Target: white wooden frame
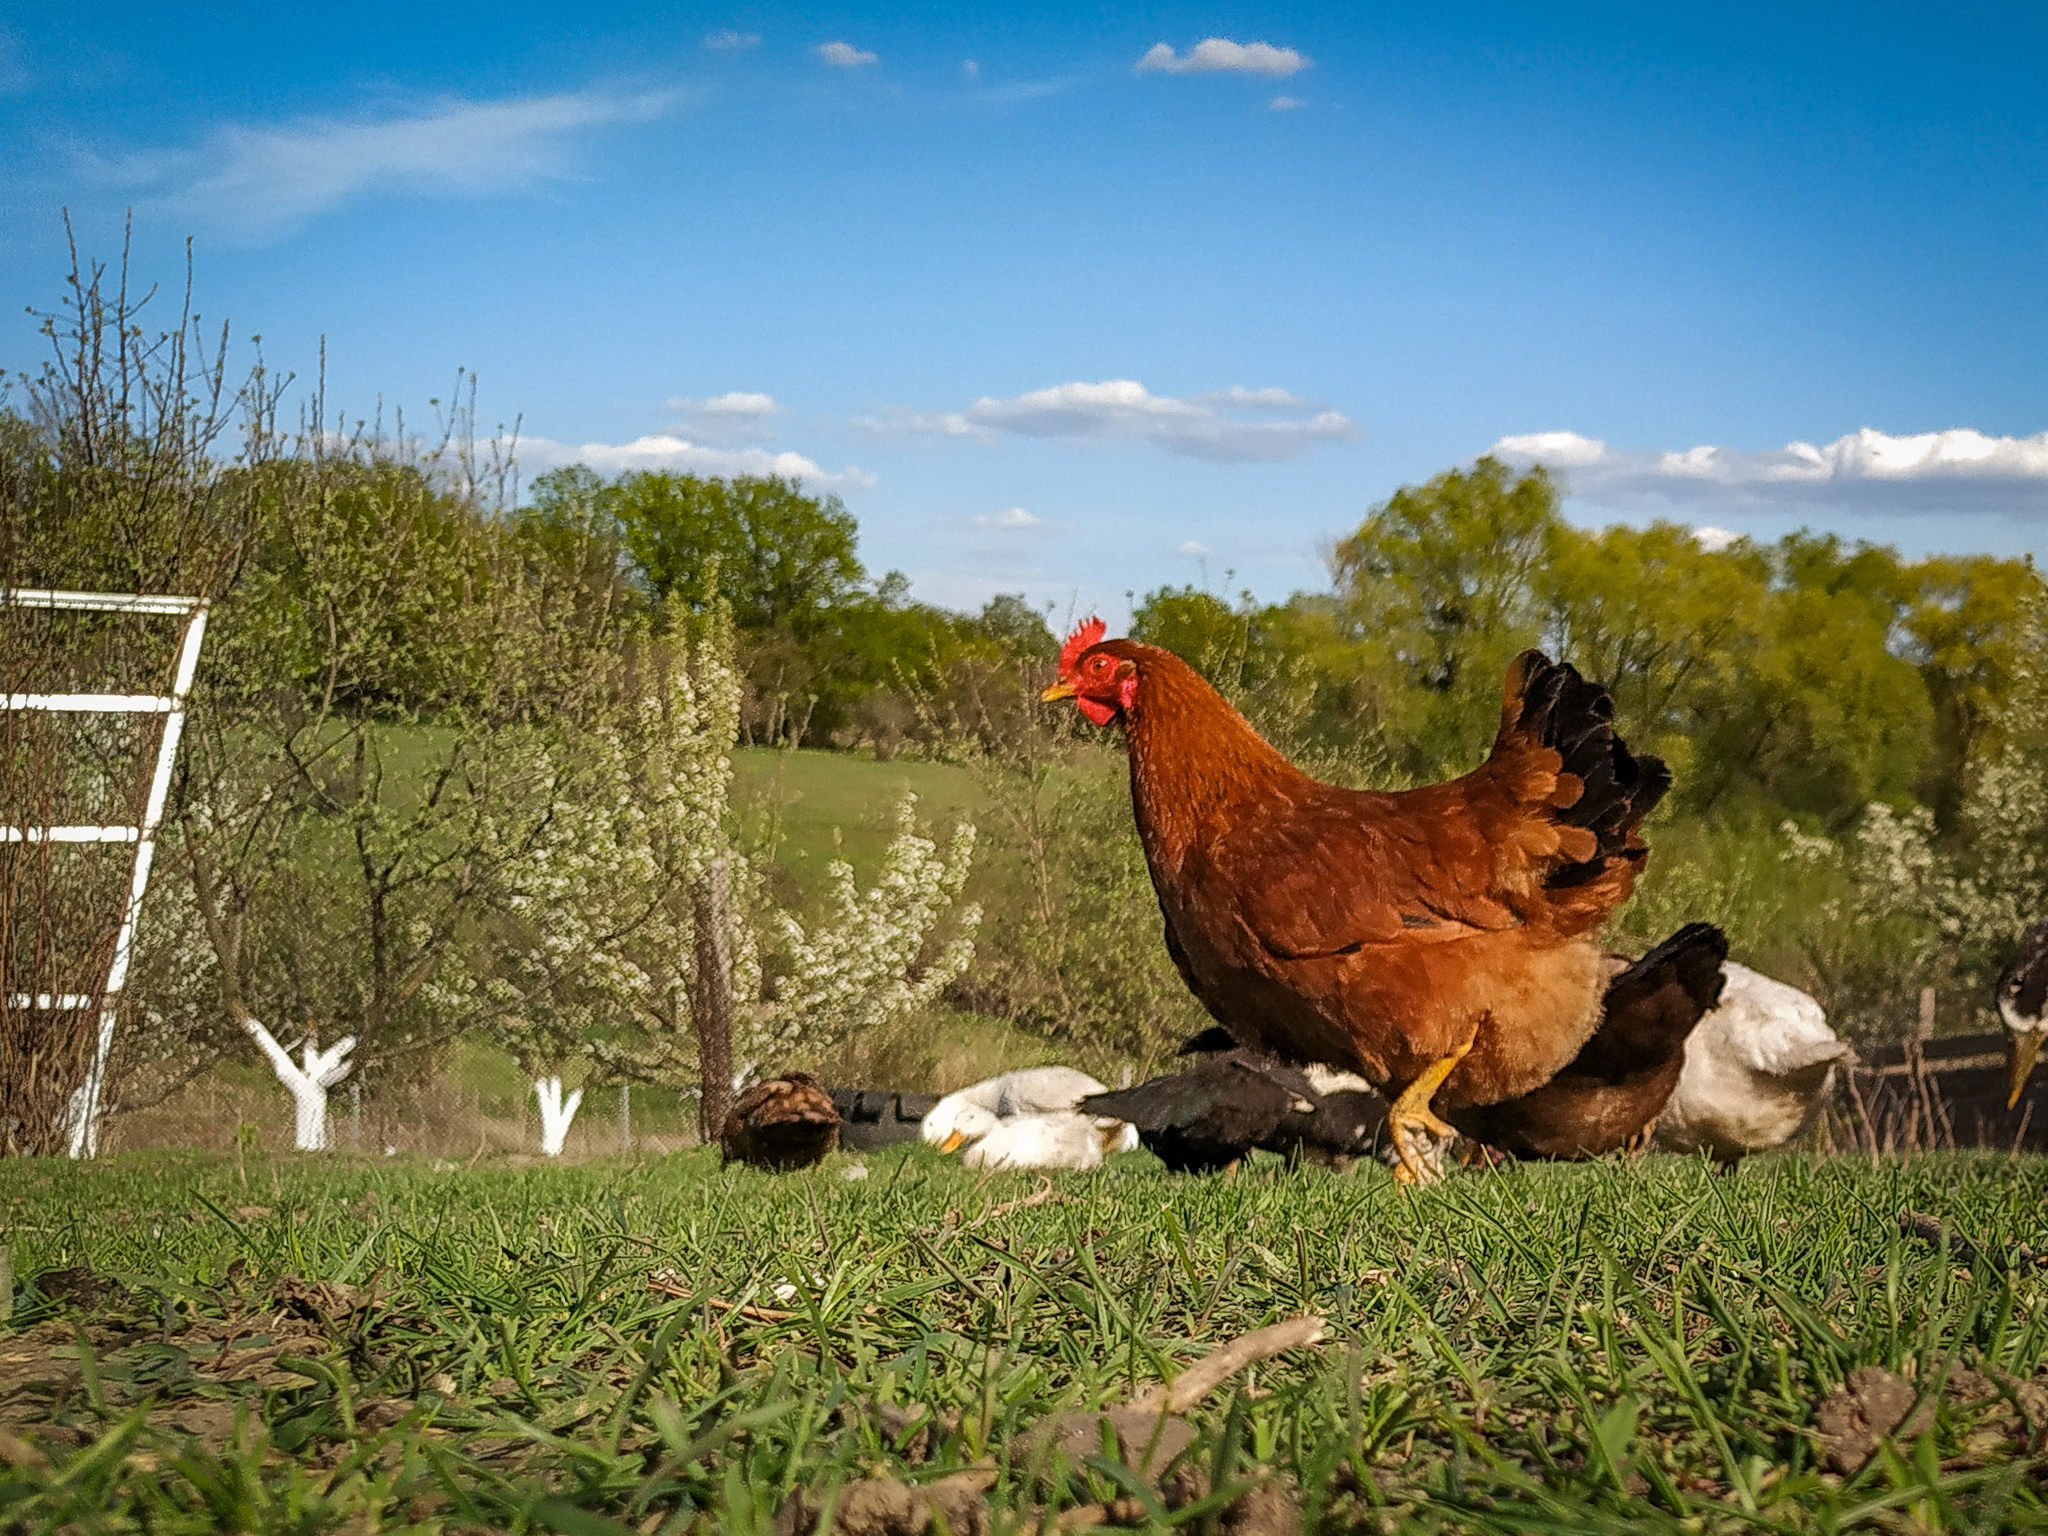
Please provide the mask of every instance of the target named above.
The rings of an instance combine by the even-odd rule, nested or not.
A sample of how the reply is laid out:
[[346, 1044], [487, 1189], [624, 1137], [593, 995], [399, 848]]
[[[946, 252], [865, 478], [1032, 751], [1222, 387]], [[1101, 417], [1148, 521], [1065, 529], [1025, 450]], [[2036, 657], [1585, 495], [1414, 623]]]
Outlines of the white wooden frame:
[[[0, 709], [69, 712], [162, 714], [165, 718], [149, 793], [138, 825], [0, 826], [0, 842], [134, 844], [131, 877], [105, 985], [93, 1060], [85, 1083], [74, 1093], [67, 1112], [68, 1152], [74, 1158], [96, 1156], [105, 1074], [113, 1040], [119, 997], [127, 979], [140, 909], [152, 868], [156, 834], [160, 826], [185, 715], [185, 702], [195, 675], [209, 613], [205, 599], [166, 595], [126, 595], [35, 589], [0, 589], [0, 607], [131, 613], [185, 618], [173, 688], [168, 695], [102, 694], [0, 694]], [[89, 994], [21, 994], [8, 998], [10, 1007], [76, 1011], [91, 1006]]]

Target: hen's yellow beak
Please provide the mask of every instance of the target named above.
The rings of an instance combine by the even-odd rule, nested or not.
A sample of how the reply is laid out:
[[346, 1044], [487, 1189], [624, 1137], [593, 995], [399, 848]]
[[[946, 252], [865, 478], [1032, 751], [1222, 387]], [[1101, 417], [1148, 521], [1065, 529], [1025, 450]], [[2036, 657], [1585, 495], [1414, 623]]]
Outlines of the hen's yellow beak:
[[959, 1148], [967, 1139], [963, 1133], [956, 1129], [950, 1133], [938, 1149], [941, 1154], [950, 1154]]
[[2038, 1030], [2022, 1033], [2014, 1033], [2011, 1038], [2008, 1109], [2015, 1108], [2025, 1088], [2042, 1047], [2042, 1034]]
[[1049, 685], [1042, 691], [1041, 698], [1043, 702], [1052, 702], [1076, 696], [1077, 688], [1072, 681], [1062, 680]]

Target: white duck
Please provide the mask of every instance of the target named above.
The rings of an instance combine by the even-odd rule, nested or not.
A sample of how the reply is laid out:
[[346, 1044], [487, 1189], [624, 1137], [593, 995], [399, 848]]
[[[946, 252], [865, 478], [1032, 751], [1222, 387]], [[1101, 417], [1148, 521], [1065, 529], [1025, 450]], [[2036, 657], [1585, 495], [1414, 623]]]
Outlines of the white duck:
[[962, 1160], [966, 1166], [990, 1170], [1014, 1168], [1059, 1168], [1082, 1172], [1099, 1167], [1108, 1152], [1135, 1150], [1140, 1141], [1135, 1127], [1120, 1121], [1065, 1111], [1005, 1119], [969, 1147]]
[[1054, 1066], [1017, 1071], [980, 1082], [941, 1099], [921, 1122], [921, 1137], [946, 1153], [972, 1143], [964, 1162], [977, 1168], [1054, 1167], [1083, 1170], [1099, 1166], [1105, 1152], [1136, 1148], [1137, 1132], [1123, 1123], [1072, 1113], [1073, 1106], [1088, 1095], [1107, 1091], [1104, 1084], [1076, 1069]]
[[940, 1099], [921, 1123], [921, 1138], [949, 1153], [964, 1143], [985, 1138], [1005, 1120], [1070, 1110], [1086, 1095], [1108, 1091], [1105, 1085], [1076, 1069], [1054, 1066], [1010, 1072], [972, 1085]]
[[1662, 1149], [1685, 1152], [1707, 1150], [1726, 1167], [1749, 1153], [1785, 1145], [1810, 1126], [1830, 1090], [1834, 1065], [1849, 1055], [1849, 1047], [1832, 1032], [1817, 1001], [1805, 993], [1733, 962], [1724, 962], [1725, 987], [1719, 1004], [1702, 1018], [1687, 1041], [1680, 1079], [1657, 1123], [1654, 1141]]

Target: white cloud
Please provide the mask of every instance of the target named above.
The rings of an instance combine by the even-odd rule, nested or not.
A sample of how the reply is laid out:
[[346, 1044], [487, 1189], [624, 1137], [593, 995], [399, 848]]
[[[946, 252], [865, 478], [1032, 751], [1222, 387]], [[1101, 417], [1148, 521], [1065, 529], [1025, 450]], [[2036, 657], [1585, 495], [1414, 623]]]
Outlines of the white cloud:
[[1794, 441], [1781, 449], [1753, 452], [1706, 444], [1679, 451], [1624, 451], [1572, 432], [1544, 432], [1501, 438], [1490, 451], [1514, 463], [1541, 462], [1570, 471], [1570, 490], [1593, 501], [1622, 505], [1676, 504], [1725, 507], [1824, 506], [1846, 511], [1919, 511], [1960, 508], [2048, 515], [2048, 431], [2025, 437], [1991, 436], [1966, 427], [1898, 436], [1867, 427], [1823, 445]]
[[374, 191], [482, 195], [564, 177], [572, 170], [567, 141], [596, 127], [655, 119], [676, 105], [676, 94], [591, 91], [490, 102], [450, 101], [410, 115], [376, 120], [307, 119], [286, 126], [225, 125], [197, 149], [138, 153], [91, 164], [101, 178], [148, 194], [150, 205], [186, 218], [202, 219], [214, 233], [249, 240], [283, 232], [353, 196]]
[[679, 429], [690, 438], [716, 446], [729, 446], [768, 437], [776, 421], [788, 411], [769, 394], [745, 391], [731, 391], [721, 395], [704, 398], [680, 397], [667, 400], [664, 406], [678, 417]]
[[1695, 541], [1707, 552], [1722, 552], [1743, 536], [1732, 530], [1712, 525], [1701, 525], [1692, 530]]
[[878, 63], [879, 59], [876, 53], [860, 49], [844, 41], [831, 41], [816, 48], [816, 55], [829, 64], [844, 68], [855, 68]]
[[1275, 77], [1288, 77], [1309, 66], [1311, 61], [1291, 47], [1278, 47], [1262, 42], [1243, 44], [1224, 38], [1206, 38], [1183, 56], [1167, 43], [1157, 43], [1134, 65], [1135, 72], [1162, 72], [1172, 74], [1226, 72]]
[[707, 35], [704, 40], [704, 47], [716, 51], [737, 51], [757, 47], [762, 40], [758, 34], [742, 32], [729, 28]]
[[786, 409], [765, 392], [730, 391], [718, 396], [698, 399], [682, 398], [667, 402], [669, 408], [696, 414], [733, 419], [757, 420], [786, 414]]
[[857, 420], [854, 425], [879, 434], [908, 433], [989, 440], [1004, 434], [1036, 438], [1144, 441], [1177, 454], [1220, 462], [1267, 461], [1296, 457], [1319, 443], [1356, 440], [1359, 434], [1353, 422], [1333, 409], [1317, 408], [1284, 390], [1243, 388], [1179, 397], [1154, 395], [1136, 380], [1067, 383], [1006, 398], [983, 397], [962, 412], [912, 413]]
[[1206, 557], [1211, 555], [1215, 552], [1207, 546], [1191, 540], [1176, 546], [1175, 553], [1186, 556], [1197, 557]]
[[604, 474], [663, 469], [713, 476], [774, 475], [801, 480], [815, 489], [868, 488], [877, 484], [875, 476], [853, 465], [830, 473], [808, 457], [788, 450], [778, 452], [763, 448], [727, 448], [698, 443], [665, 433], [646, 435], [624, 444], [588, 443], [574, 446], [543, 437], [521, 437], [517, 453], [523, 469], [546, 469], [581, 463]]
[[978, 515], [972, 519], [973, 525], [984, 528], [1008, 530], [1024, 530], [1044, 527], [1044, 521], [1019, 505], [995, 513]]
[[1272, 110], [1283, 111], [1298, 109], [1306, 104], [1300, 100], [1286, 95], [1277, 95], [1271, 99], [1269, 105]]
[[1597, 463], [1606, 452], [1606, 442], [1567, 431], [1549, 431], [1503, 437], [1490, 450], [1495, 456], [1514, 461], [1539, 461], [1550, 467], [1572, 467]]
[[968, 59], [963, 61], [962, 68], [963, 75], [970, 80], [978, 79], [980, 74], [980, 65], [976, 60]]

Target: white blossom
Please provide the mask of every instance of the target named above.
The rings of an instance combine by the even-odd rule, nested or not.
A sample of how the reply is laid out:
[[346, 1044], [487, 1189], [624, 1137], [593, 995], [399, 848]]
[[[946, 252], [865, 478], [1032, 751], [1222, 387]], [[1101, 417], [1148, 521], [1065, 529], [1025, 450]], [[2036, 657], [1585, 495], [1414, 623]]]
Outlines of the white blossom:
[[[448, 971], [433, 985], [477, 994], [504, 987], [524, 999], [504, 1008], [500, 1036], [537, 1076], [578, 1055], [613, 1078], [686, 1082], [698, 1074], [691, 992], [695, 939], [690, 891], [716, 858], [726, 862], [736, 1077], [807, 1056], [929, 1003], [971, 963], [979, 910], [958, 900], [973, 858], [974, 827], [962, 822], [944, 852], [915, 826], [915, 796], [905, 795], [877, 884], [862, 892], [846, 862], [832, 864], [824, 916], [808, 925], [769, 901], [760, 873], [732, 843], [731, 748], [737, 737], [741, 689], [725, 612], [715, 604], [621, 719], [589, 733], [550, 765], [558, 810], [523, 861], [491, 971]], [[772, 999], [763, 997], [763, 937], [775, 939], [785, 963]]]
[[1850, 864], [1858, 911], [1869, 917], [1903, 916], [1919, 919], [1949, 950], [1999, 954], [2048, 910], [2048, 743], [2041, 734], [2048, 719], [2048, 607], [2036, 598], [2023, 609], [2012, 685], [1997, 722], [2005, 737], [2001, 750], [1973, 773], [1959, 814], [1959, 837], [1938, 841], [1932, 812], [1921, 806], [1902, 813], [1879, 803], [1869, 807], [1850, 844]]
[[973, 824], [960, 822], [945, 853], [916, 830], [914, 794], [906, 792], [897, 809], [897, 831], [885, 854], [879, 883], [865, 892], [858, 891], [852, 866], [836, 860], [827, 872], [831, 887], [825, 918], [808, 929], [788, 912], [776, 914], [781, 938], [793, 965], [774, 1007], [759, 1020], [747, 1048], [757, 1055], [781, 1046], [833, 1044], [893, 1018], [929, 1005], [972, 961], [980, 910], [970, 903], [953, 913], [953, 934], [921, 968], [918, 963], [927, 943], [957, 901], [969, 871], [975, 840]]

